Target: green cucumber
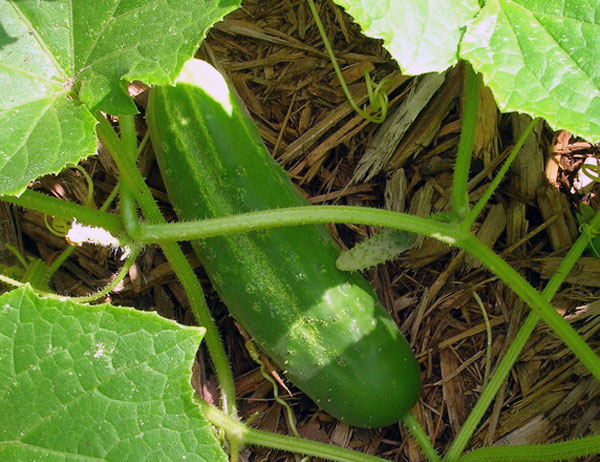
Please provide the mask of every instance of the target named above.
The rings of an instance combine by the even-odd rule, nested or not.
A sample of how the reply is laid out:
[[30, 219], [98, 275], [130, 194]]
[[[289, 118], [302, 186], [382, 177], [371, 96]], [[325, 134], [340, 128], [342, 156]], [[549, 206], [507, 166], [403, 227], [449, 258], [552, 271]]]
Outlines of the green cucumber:
[[[288, 379], [313, 399], [321, 409], [350, 424], [362, 427], [386, 426], [399, 420], [417, 401], [420, 390], [419, 370], [411, 348], [389, 315], [381, 306], [371, 286], [360, 275], [341, 272], [334, 265], [340, 251], [324, 226], [304, 225], [206, 239], [191, 243], [215, 288], [233, 316], [247, 331], [258, 346], [285, 372]], [[147, 114], [150, 135], [167, 192], [180, 221], [232, 215], [250, 211], [308, 205], [283, 171], [271, 157], [259, 136], [255, 125], [245, 113], [220, 74], [207, 63], [193, 59], [185, 65], [176, 85], [152, 88]]]

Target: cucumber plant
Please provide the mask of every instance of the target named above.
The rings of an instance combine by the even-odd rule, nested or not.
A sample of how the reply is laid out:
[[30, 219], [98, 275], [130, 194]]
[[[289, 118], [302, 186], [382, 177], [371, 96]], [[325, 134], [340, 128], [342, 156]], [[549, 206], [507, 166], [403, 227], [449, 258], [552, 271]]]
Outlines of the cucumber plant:
[[[600, 360], [589, 347], [555, 311], [549, 302], [600, 226], [598, 213], [591, 219], [542, 294], [538, 292], [502, 259], [475, 239], [468, 231], [518, 151], [519, 143], [476, 207], [470, 210], [465, 196], [478, 92], [469, 78], [467, 86], [473, 90], [465, 103], [461, 139], [455, 167], [452, 194], [454, 215], [444, 222], [360, 207], [290, 207], [167, 225], [135, 165], [136, 135], [133, 121], [134, 105], [124, 90], [124, 81], [141, 80], [149, 84], [170, 85], [210, 25], [240, 4], [235, 2], [173, 0], [167, 3], [109, 1], [98, 5], [69, 0], [46, 2], [8, 0], [0, 3], [0, 74], [8, 84], [0, 100], [0, 156], [2, 163], [0, 189], [6, 200], [62, 218], [104, 228], [132, 243], [159, 243], [182, 282], [198, 322], [207, 328], [206, 341], [218, 376], [227, 415], [202, 402], [203, 414], [238, 442], [291, 450], [334, 460], [374, 461], [380, 459], [329, 446], [251, 429], [235, 420], [233, 382], [216, 326], [206, 309], [198, 282], [175, 241], [205, 239], [272, 228], [329, 223], [355, 223], [386, 227], [431, 236], [468, 251], [504, 281], [533, 309], [528, 316], [444, 458], [448, 462], [460, 460], [557, 460], [599, 453], [600, 439], [597, 435], [557, 444], [479, 449], [463, 456], [467, 443], [538, 322], [544, 319], [596, 378], [600, 378]], [[580, 0], [576, 5], [558, 0], [498, 0], [454, 2], [443, 0], [432, 10], [425, 1], [403, 0], [372, 2], [367, 9], [360, 0], [336, 0], [361, 22], [367, 35], [381, 37], [404, 71], [415, 74], [442, 70], [462, 59], [470, 61], [494, 92], [501, 109], [522, 111], [545, 118], [553, 128], [562, 127], [593, 141], [600, 138], [599, 77], [595, 69], [598, 56], [600, 5], [594, 0]], [[98, 138], [104, 143], [119, 168], [121, 221], [116, 216], [61, 202], [26, 189], [28, 183], [43, 174], [58, 172], [61, 168], [93, 153]], [[401, 418], [431, 462], [441, 459], [410, 412]], [[70, 454], [82, 450], [86, 456], [105, 457], [74, 437]], [[42, 449], [64, 449], [59, 438], [44, 439]], [[120, 137], [101, 112], [118, 117]], [[19, 431], [0, 451], [22, 443]], [[1, 353], [8, 352], [6, 340], [15, 332], [8, 330], [2, 338]], [[113, 434], [99, 431], [93, 435], [98, 440], [112, 439]], [[70, 372], [55, 368], [49, 382]], [[12, 410], [27, 406], [27, 401], [10, 403]], [[146, 221], [139, 222], [136, 213], [136, 202]], [[54, 310], [52, 322], [65, 322]], [[64, 426], [55, 426], [56, 435], [62, 436]], [[200, 446], [193, 455], [203, 457]], [[5, 392], [3, 399], [16, 396]], [[6, 305], [0, 315], [8, 315]]]

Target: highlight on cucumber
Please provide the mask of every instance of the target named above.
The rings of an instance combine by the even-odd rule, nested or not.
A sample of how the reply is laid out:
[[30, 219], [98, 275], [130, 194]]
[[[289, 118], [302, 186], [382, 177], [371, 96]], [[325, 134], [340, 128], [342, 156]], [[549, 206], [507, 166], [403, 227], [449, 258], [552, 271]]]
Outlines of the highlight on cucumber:
[[[250, 335], [257, 346], [281, 368], [287, 378], [310, 397], [322, 409], [338, 419], [359, 427], [381, 427], [399, 421], [417, 401], [420, 391], [420, 377], [417, 363], [410, 346], [365, 279], [358, 273], [341, 272], [334, 265], [341, 251], [324, 225], [304, 225], [209, 238], [191, 243], [212, 283], [231, 314]], [[187, 62], [175, 86], [160, 86], [152, 89], [147, 112], [149, 132], [168, 195], [180, 220], [193, 220], [239, 214], [244, 212], [308, 205], [281, 167], [274, 161], [260, 137], [254, 123], [246, 114], [222, 75], [205, 61], [192, 60]]]

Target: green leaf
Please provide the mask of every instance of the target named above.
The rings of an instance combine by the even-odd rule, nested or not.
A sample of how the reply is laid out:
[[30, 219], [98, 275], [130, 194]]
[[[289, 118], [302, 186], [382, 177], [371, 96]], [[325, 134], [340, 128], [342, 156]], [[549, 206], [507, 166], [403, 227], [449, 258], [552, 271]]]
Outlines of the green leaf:
[[463, 0], [459, 2], [455, 0], [333, 0], [339, 5], [345, 8], [348, 12], [362, 28], [364, 34], [372, 38], [383, 39], [385, 47], [391, 54], [405, 74], [414, 75], [430, 72], [441, 72], [457, 62], [458, 45], [462, 34], [462, 30], [479, 9], [478, 0]]
[[499, 106], [504, 111], [517, 111], [526, 113], [534, 117], [542, 117], [555, 129], [561, 128], [592, 141], [600, 140], [600, 45], [600, 3], [596, 0], [488, 0], [478, 17], [469, 24], [461, 45], [460, 56], [470, 61], [476, 71], [481, 72], [487, 85], [491, 88]]
[[193, 400], [193, 391], [190, 384], [191, 368], [197, 348], [204, 332], [202, 328], [184, 327], [153, 314], [107, 305], [91, 306], [38, 298], [27, 285], [0, 297], [0, 448], [0, 459], [14, 462], [39, 460], [59, 462], [88, 460], [107, 461], [173, 461], [224, 462], [226, 458], [212, 434], [210, 427]]
[[191, 57], [210, 26], [226, 14], [239, 6], [240, 0], [106, 0], [100, 1], [68, 0], [39, 1], [35, 0], [2, 0], [0, 4], [0, 80], [4, 88], [0, 95], [0, 193], [20, 194], [29, 182], [44, 174], [59, 172], [66, 164], [74, 163], [94, 153], [96, 148], [95, 120], [91, 113], [100, 110], [114, 115], [133, 114], [137, 109], [126, 92], [125, 81], [141, 80], [149, 84], [167, 84], [173, 82], [185, 61]]

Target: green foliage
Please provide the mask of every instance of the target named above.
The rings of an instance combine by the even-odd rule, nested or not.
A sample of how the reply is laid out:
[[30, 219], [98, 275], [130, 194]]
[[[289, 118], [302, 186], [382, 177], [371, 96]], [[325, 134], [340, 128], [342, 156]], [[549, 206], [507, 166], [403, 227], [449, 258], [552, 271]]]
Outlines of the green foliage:
[[364, 34], [372, 38], [383, 39], [385, 46], [405, 74], [415, 75], [431, 72], [441, 72], [457, 62], [457, 51], [462, 32], [468, 21], [474, 17], [478, 10], [478, 0], [467, 0], [461, 1], [448, 0], [333, 0], [345, 9], [363, 29]]
[[20, 194], [29, 182], [44, 174], [57, 173], [68, 164], [73, 164], [95, 152], [97, 140], [94, 131], [96, 122], [91, 112], [101, 110], [116, 115], [136, 113], [136, 108], [125, 90], [124, 81], [140, 80], [150, 84], [165, 84], [173, 82], [183, 64], [193, 53], [211, 25], [239, 5], [239, 0], [175, 0], [171, 1], [111, 0], [100, 2], [81, 0], [36, 1], [32, 0], [2, 0], [0, 4], [0, 80], [4, 83], [0, 98], [0, 125], [7, 129], [0, 130], [0, 193]]
[[118, 462], [127, 461], [186, 460], [202, 462], [225, 461], [224, 456], [205, 419], [192, 399], [193, 391], [190, 384], [191, 366], [204, 332], [202, 328], [184, 327], [153, 314], [109, 305], [90, 306], [38, 298], [28, 285], [0, 296], [0, 459], [8, 461], [76, 461], [84, 458]]
[[460, 56], [470, 61], [475, 70], [482, 73], [485, 83], [490, 87], [501, 110], [525, 112], [535, 117], [542, 117], [555, 129], [561, 128], [593, 141], [600, 141], [600, 73], [597, 63], [600, 58], [600, 3], [596, 0], [488, 0], [478, 17], [469, 25], [461, 43]]
[[462, 59], [470, 61], [474, 69], [482, 74], [485, 82], [491, 89], [501, 110], [524, 112], [534, 117], [542, 117], [555, 129], [562, 128], [592, 141], [600, 141], [600, 74], [597, 63], [600, 58], [600, 3], [594, 0], [490, 0], [477, 12], [477, 1], [459, 2], [453, 1], [383, 0], [376, 2], [364, 0], [334, 0], [348, 11], [363, 28], [365, 34], [375, 38], [382, 38], [386, 47], [405, 73], [414, 74], [443, 70]]
[[[493, 181], [483, 200], [464, 217], [462, 209], [446, 223], [389, 212], [351, 207], [311, 207], [261, 212], [224, 219], [181, 224], [189, 230], [181, 234], [177, 224], [161, 230], [162, 217], [135, 165], [136, 136], [132, 116], [136, 109], [125, 90], [127, 81], [141, 80], [149, 84], [170, 84], [213, 22], [240, 5], [238, 0], [108, 0], [99, 3], [82, 0], [0, 0], [0, 127], [0, 193], [20, 194], [34, 178], [55, 172], [95, 152], [98, 132], [121, 172], [121, 213], [130, 192], [150, 225], [135, 223], [136, 204], [130, 199], [133, 217], [123, 231], [114, 216], [98, 214], [71, 204], [58, 206], [40, 193], [44, 213], [106, 226], [144, 243], [159, 242], [186, 291], [196, 318], [207, 327], [207, 342], [229, 414], [234, 416], [234, 387], [215, 325], [205, 307], [198, 282], [174, 240], [203, 238], [271, 227], [330, 222], [367, 224], [427, 235], [461, 248], [475, 256], [507, 284], [533, 309], [443, 460], [457, 461], [540, 318], [545, 320], [594, 375], [600, 378], [600, 360], [548, 303], [589, 242], [597, 243], [600, 216], [583, 207], [580, 214], [584, 233], [573, 246], [541, 295], [495, 254], [469, 234], [468, 229], [496, 186]], [[192, 400], [188, 373], [201, 331], [177, 326], [156, 316], [106, 305], [93, 307], [37, 298], [27, 286], [0, 297], [0, 459], [5, 460], [81, 460], [81, 456], [101, 460], [174, 460], [223, 461], [225, 457]], [[553, 128], [563, 128], [591, 140], [600, 140], [600, 71], [600, 4], [595, 0], [497, 0], [456, 2], [452, 0], [335, 0], [353, 15], [369, 36], [381, 38], [406, 74], [444, 70], [461, 59], [468, 60], [493, 91], [500, 108], [544, 117]], [[201, 403], [204, 413], [239, 443], [258, 444], [339, 460], [367, 461], [379, 459], [331, 446], [253, 430]], [[560, 460], [599, 452], [597, 436], [548, 447], [484, 448], [464, 456], [470, 460], [512, 459], [517, 460]], [[453, 190], [454, 207], [464, 201], [471, 152], [465, 148], [457, 160]], [[415, 418], [403, 420], [432, 462], [440, 459]], [[122, 141], [104, 118], [97, 118], [99, 109], [120, 117]], [[463, 136], [472, 133], [464, 117]]]

